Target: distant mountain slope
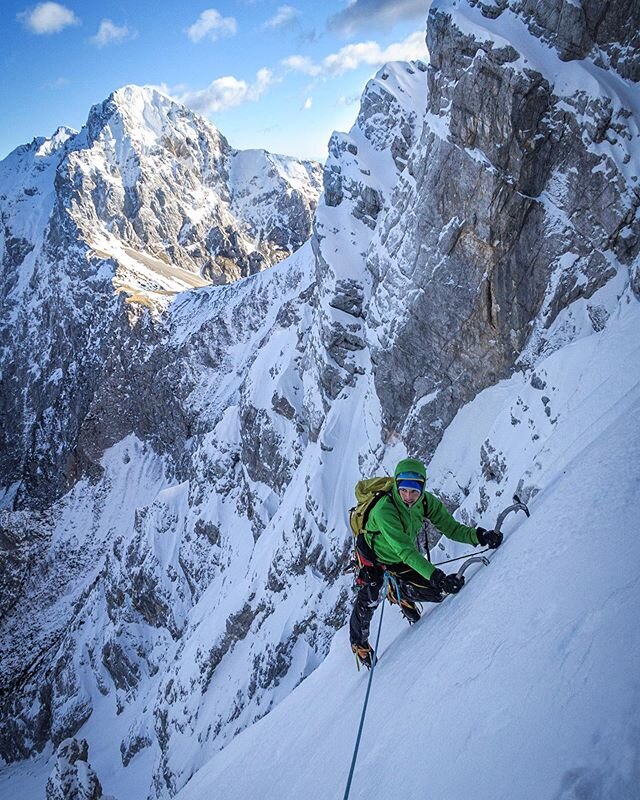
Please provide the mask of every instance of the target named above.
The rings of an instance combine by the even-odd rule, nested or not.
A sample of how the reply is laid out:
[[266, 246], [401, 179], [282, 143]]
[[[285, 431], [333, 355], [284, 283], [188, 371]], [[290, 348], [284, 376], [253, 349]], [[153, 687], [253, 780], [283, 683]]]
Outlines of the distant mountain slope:
[[[92, 108], [86, 125], [79, 134], [62, 128], [50, 140], [39, 139], [14, 151], [0, 164], [0, 192], [5, 240], [23, 241], [13, 256], [35, 247], [33, 220], [27, 221], [27, 211], [45, 224], [51, 209], [46, 200], [54, 195], [68, 209], [81, 239], [99, 252], [111, 255], [145, 289], [167, 288], [161, 272], [136, 275], [135, 266], [126, 261], [124, 247], [202, 276], [205, 282], [223, 283], [253, 273], [286, 257], [309, 238], [313, 213], [320, 190], [321, 165], [271, 154], [263, 150], [236, 151], [211, 123], [152, 88], [130, 85], [117, 90], [106, 101]], [[4, 273], [18, 266], [8, 249], [4, 252]], [[186, 277], [179, 288], [190, 284]], [[55, 187], [50, 177], [56, 173]]]

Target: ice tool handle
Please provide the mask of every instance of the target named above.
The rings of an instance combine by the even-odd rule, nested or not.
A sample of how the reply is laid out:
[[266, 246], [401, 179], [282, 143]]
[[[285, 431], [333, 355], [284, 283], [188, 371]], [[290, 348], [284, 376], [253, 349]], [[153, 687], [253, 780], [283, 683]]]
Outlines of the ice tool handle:
[[456, 573], [459, 578], [463, 576], [468, 567], [475, 563], [481, 563], [487, 567], [490, 563], [488, 558], [484, 556], [473, 556], [464, 561]]
[[[506, 508], [499, 514], [494, 530], [501, 531], [501, 527], [506, 517], [510, 512], [519, 511], [524, 511], [527, 517], [531, 517], [528, 507], [522, 502], [518, 496], [514, 494], [513, 499], [514, 503]], [[457, 573], [457, 577], [462, 577], [467, 568], [474, 563], [481, 563], [487, 567], [490, 562], [488, 558], [484, 556], [475, 556], [468, 559], [462, 564]]]
[[514, 503], [506, 508], [499, 514], [494, 530], [501, 531], [501, 527], [507, 515], [511, 512], [520, 510], [524, 511], [527, 517], [530, 517], [530, 513], [527, 505], [522, 502], [518, 496], [514, 494], [513, 499]]

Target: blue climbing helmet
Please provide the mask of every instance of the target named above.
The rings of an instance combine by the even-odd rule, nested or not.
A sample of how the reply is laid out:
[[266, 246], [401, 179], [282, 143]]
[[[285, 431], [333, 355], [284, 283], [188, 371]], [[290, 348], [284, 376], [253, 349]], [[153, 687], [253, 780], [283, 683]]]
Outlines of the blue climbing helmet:
[[395, 477], [397, 489], [411, 489], [422, 493], [424, 489], [426, 481], [426, 469], [424, 464], [417, 459], [403, 459], [397, 464], [395, 472]]
[[397, 481], [398, 489], [411, 489], [422, 493], [424, 486], [424, 478], [413, 472], [404, 472], [399, 475]]

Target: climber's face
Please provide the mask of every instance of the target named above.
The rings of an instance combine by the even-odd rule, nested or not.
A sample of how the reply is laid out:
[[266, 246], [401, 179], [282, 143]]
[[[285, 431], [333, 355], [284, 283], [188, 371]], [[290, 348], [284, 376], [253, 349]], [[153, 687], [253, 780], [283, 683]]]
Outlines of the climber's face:
[[409, 507], [413, 506], [420, 496], [420, 492], [414, 489], [404, 488], [400, 488], [399, 491], [400, 496], [403, 502]]

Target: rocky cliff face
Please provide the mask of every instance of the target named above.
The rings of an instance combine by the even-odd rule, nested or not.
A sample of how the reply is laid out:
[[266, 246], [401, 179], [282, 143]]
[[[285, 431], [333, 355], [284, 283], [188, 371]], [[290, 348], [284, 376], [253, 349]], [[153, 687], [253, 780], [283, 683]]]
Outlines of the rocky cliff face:
[[[599, 26], [586, 16], [591, 44], [585, 54], [567, 61], [564, 4], [441, 2], [431, 9], [428, 31], [431, 64], [389, 64], [367, 85], [355, 127], [332, 138], [312, 240], [283, 263], [234, 285], [199, 288], [128, 318], [109, 285], [114, 272], [89, 260], [81, 281], [61, 270], [60, 292], [69, 291], [69, 305], [55, 312], [62, 373], [30, 380], [24, 349], [14, 349], [15, 383], [23, 380], [32, 406], [58, 397], [54, 412], [42, 414], [35, 429], [47, 444], [39, 462], [22, 440], [12, 449], [35, 470], [34, 481], [10, 492], [2, 521], [2, 576], [14, 588], [1, 620], [2, 690], [0, 753], [9, 762], [81, 734], [92, 746], [107, 733], [114, 746], [91, 765], [115, 795], [130, 775], [142, 776], [139, 796], [170, 797], [206, 758], [269, 710], [318, 665], [348, 613], [350, 598], [341, 570], [349, 544], [345, 515], [357, 477], [386, 470], [406, 451], [429, 459], [457, 410], [476, 393], [517, 369], [535, 393], [547, 386], [536, 365], [551, 352], [602, 329], [621, 302], [636, 302], [628, 287], [638, 287], [638, 107], [630, 35], [621, 11], [608, 3]], [[476, 484], [458, 489], [478, 501], [467, 514], [485, 513], [505, 490], [503, 476], [534, 493], [535, 464], [511, 466], [488, 440], [479, 451]], [[68, 461], [68, 492], [36, 511], [33, 491], [43, 470]], [[132, 249], [159, 233], [145, 214], [120, 215], [117, 203], [109, 211]], [[74, 330], [75, 306], [97, 296], [110, 312]], [[537, 441], [554, 424], [549, 396], [527, 423]], [[77, 248], [78, 217], [59, 208], [66, 249]], [[14, 233], [4, 250], [28, 255], [29, 236]], [[52, 311], [40, 282], [33, 280], [42, 301], [35, 331]], [[210, 159], [224, 159], [224, 145], [210, 141]], [[185, 246], [183, 273], [194, 254]], [[86, 199], [88, 183], [73, 202]]]
[[46, 800], [101, 800], [110, 800], [102, 792], [102, 787], [88, 760], [88, 745], [86, 740], [77, 740], [72, 738], [61, 743], [56, 754], [56, 763], [53, 771], [47, 782], [46, 789]]
[[[637, 120], [629, 103], [628, 87], [613, 70], [604, 71], [588, 55], [596, 45], [587, 35], [587, 19], [582, 13], [585, 46], [572, 55], [565, 39], [579, 10], [568, 3], [505, 3], [435, 4], [429, 17], [428, 44], [431, 55], [426, 123], [396, 193], [393, 210], [378, 229], [369, 261], [376, 282], [370, 320], [376, 337], [372, 357], [388, 436], [417, 437], [429, 457], [457, 410], [481, 389], [510, 374], [516, 364], [530, 364], [549, 347], [550, 332], [563, 323], [570, 339], [572, 321], [557, 322], [559, 313], [580, 298], [588, 300], [623, 267], [632, 267], [638, 252], [640, 190], [634, 156], [638, 140]], [[623, 8], [601, 3], [611, 39], [616, 18], [618, 50], [630, 53], [635, 32], [627, 28]], [[594, 302], [590, 307], [595, 330], [608, 311]], [[389, 320], [389, 309], [401, 307], [404, 313]], [[580, 65], [562, 60], [581, 58]]]
[[640, 43], [640, 10], [635, 2], [627, 0], [612, 3], [589, 0], [579, 3], [566, 3], [555, 0], [509, 2], [509, 0], [498, 0], [491, 2], [476, 1], [468, 4], [480, 8], [484, 17], [496, 19], [506, 10], [514, 11], [526, 24], [531, 34], [554, 47], [562, 61], [589, 59], [602, 68], [612, 67], [623, 77], [636, 81], [640, 80], [637, 50]]

